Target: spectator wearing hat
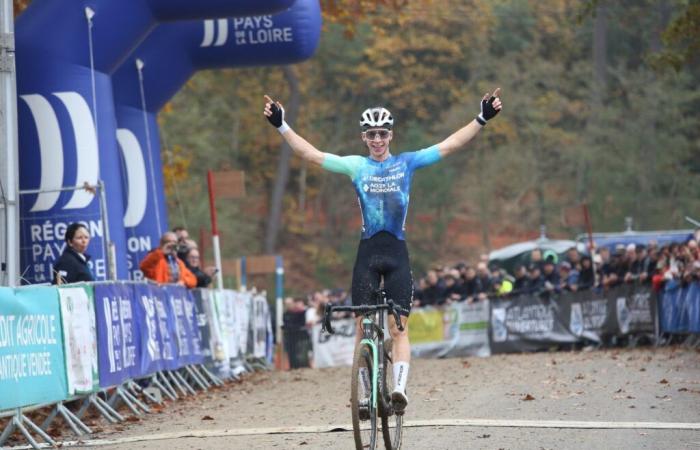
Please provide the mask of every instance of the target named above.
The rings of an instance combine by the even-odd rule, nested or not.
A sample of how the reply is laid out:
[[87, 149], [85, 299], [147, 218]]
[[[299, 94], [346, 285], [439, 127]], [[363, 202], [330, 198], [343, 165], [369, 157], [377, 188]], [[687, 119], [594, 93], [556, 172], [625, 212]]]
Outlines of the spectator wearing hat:
[[511, 281], [506, 277], [504, 273], [500, 272], [493, 276], [492, 277], [492, 288], [494, 295], [499, 297], [506, 296], [513, 291], [513, 285]]
[[560, 280], [559, 291], [567, 291], [574, 292], [578, 290], [578, 283], [580, 275], [578, 270], [577, 270], [567, 261], [562, 261], [559, 265], [558, 269], [559, 273]]
[[548, 255], [545, 259], [542, 271], [542, 275], [544, 280], [544, 289], [550, 292], [554, 291], [558, 292], [560, 287], [560, 279], [559, 274], [556, 270], [556, 255]]

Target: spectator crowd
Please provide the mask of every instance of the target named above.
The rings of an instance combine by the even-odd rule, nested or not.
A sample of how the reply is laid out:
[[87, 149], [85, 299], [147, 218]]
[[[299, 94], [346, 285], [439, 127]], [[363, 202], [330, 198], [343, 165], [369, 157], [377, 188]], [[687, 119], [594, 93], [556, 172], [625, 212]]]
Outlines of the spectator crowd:
[[630, 243], [626, 245], [619, 244], [613, 248], [602, 247], [588, 254], [582, 254], [575, 248], [570, 248], [562, 258], [551, 250], [533, 249], [528, 256], [526, 264], [516, 264], [512, 273], [488, 261], [487, 255], [482, 255], [479, 261], [474, 264], [462, 262], [452, 265], [435, 267], [427, 271], [426, 275], [418, 280], [415, 292], [414, 306], [440, 305], [458, 301], [474, 302], [493, 297], [509, 297], [523, 294], [534, 295], [591, 289], [606, 290], [622, 284], [637, 283], [650, 285], [657, 293], [668, 280], [676, 279], [683, 285], [700, 280], [700, 252], [698, 245], [700, 230], [697, 230], [692, 238], [683, 243], [675, 243], [660, 247], [654, 241], [645, 246]]
[[[572, 292], [593, 289], [604, 291], [619, 285], [635, 283], [650, 285], [658, 293], [667, 281], [676, 280], [683, 285], [700, 280], [700, 228], [687, 242], [658, 246], [654, 241], [645, 246], [633, 244], [618, 245], [613, 248], [601, 247], [588, 254], [582, 254], [575, 248], [568, 249], [562, 257], [550, 250], [533, 249], [525, 259], [527, 263], [516, 264], [511, 272], [488, 260], [488, 255], [482, 255], [476, 263], [459, 262], [453, 265], [435, 266], [415, 282], [413, 307], [438, 306], [456, 302], [476, 302], [495, 297], [506, 298], [522, 295], [545, 295], [553, 293]], [[321, 320], [326, 304], [351, 304], [349, 293], [343, 289], [325, 290], [310, 293], [305, 297], [286, 297], [283, 320], [285, 337], [285, 348], [291, 368], [311, 367], [311, 328]]]
[[173, 283], [192, 288], [205, 288], [209, 286], [216, 271], [216, 267], [208, 267], [202, 268], [199, 249], [197, 243], [189, 237], [188, 231], [182, 227], [176, 227], [171, 231], [167, 231], [160, 238], [159, 247], [152, 250], [144, 257], [139, 266], [145, 278], [161, 283]]

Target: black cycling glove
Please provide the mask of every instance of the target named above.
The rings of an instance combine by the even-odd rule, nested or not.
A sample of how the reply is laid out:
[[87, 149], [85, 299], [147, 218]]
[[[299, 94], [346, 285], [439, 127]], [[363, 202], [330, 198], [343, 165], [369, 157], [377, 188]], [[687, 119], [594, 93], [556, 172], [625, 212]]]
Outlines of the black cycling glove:
[[276, 103], [272, 103], [271, 106], [272, 113], [270, 116], [266, 116], [268, 120], [274, 127], [279, 128], [281, 127], [284, 121], [284, 108], [279, 107]]
[[493, 103], [495, 100], [496, 96], [492, 96], [487, 100], [481, 100], [481, 110], [479, 114], [476, 119], [478, 123], [485, 127], [487, 121], [491, 119], [497, 115], [499, 111], [493, 107]]

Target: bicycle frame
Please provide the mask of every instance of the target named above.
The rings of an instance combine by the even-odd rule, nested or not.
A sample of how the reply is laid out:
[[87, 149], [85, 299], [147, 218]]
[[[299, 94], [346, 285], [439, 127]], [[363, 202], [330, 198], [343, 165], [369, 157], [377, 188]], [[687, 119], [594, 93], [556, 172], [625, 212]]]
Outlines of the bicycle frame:
[[[369, 345], [372, 352], [372, 358], [373, 366], [371, 378], [371, 389], [373, 400], [373, 407], [377, 408], [377, 400], [379, 392], [378, 384], [380, 380], [384, 380], [384, 358], [379, 355], [383, 355], [384, 339], [384, 310], [393, 315], [399, 330], [403, 330], [399, 313], [395, 307], [392, 300], [387, 300], [385, 294], [382, 290], [377, 290], [374, 294], [375, 305], [351, 306], [328, 306], [324, 314], [323, 329], [332, 335], [333, 331], [330, 319], [331, 311], [345, 311], [359, 313], [363, 315], [362, 324], [362, 329], [363, 337], [359, 343]], [[371, 317], [371, 315], [379, 313], [376, 322]], [[387, 407], [382, 397], [382, 406]], [[383, 385], [380, 390], [384, 393], [385, 388]]]
[[[366, 316], [362, 319], [363, 338], [359, 344], [367, 344], [372, 350], [372, 359], [373, 363], [372, 370], [371, 385], [373, 404], [373, 408], [377, 409], [378, 387], [379, 380], [381, 380], [384, 372], [384, 362], [383, 358], [378, 358], [383, 350], [383, 339], [384, 335], [383, 328], [383, 319], [384, 315], [382, 312], [379, 316], [379, 324], [377, 325], [373, 320]], [[376, 331], [376, 341], [372, 339], [373, 331]]]

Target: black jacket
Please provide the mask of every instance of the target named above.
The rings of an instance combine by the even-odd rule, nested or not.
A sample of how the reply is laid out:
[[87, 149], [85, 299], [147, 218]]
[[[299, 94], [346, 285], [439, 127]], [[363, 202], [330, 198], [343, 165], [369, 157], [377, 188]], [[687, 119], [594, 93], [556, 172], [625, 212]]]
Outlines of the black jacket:
[[200, 269], [201, 268], [191, 266], [185, 261], [186, 267], [194, 274], [197, 279], [197, 287], [205, 288], [209, 286], [212, 282], [212, 278]]
[[88, 266], [87, 262], [91, 257], [85, 253], [85, 260], [74, 250], [70, 246], [66, 246], [65, 250], [54, 265], [54, 274], [52, 283], [56, 285], [58, 274], [62, 271], [66, 273], [62, 277], [62, 283], [68, 283], [94, 281], [94, 278]]

